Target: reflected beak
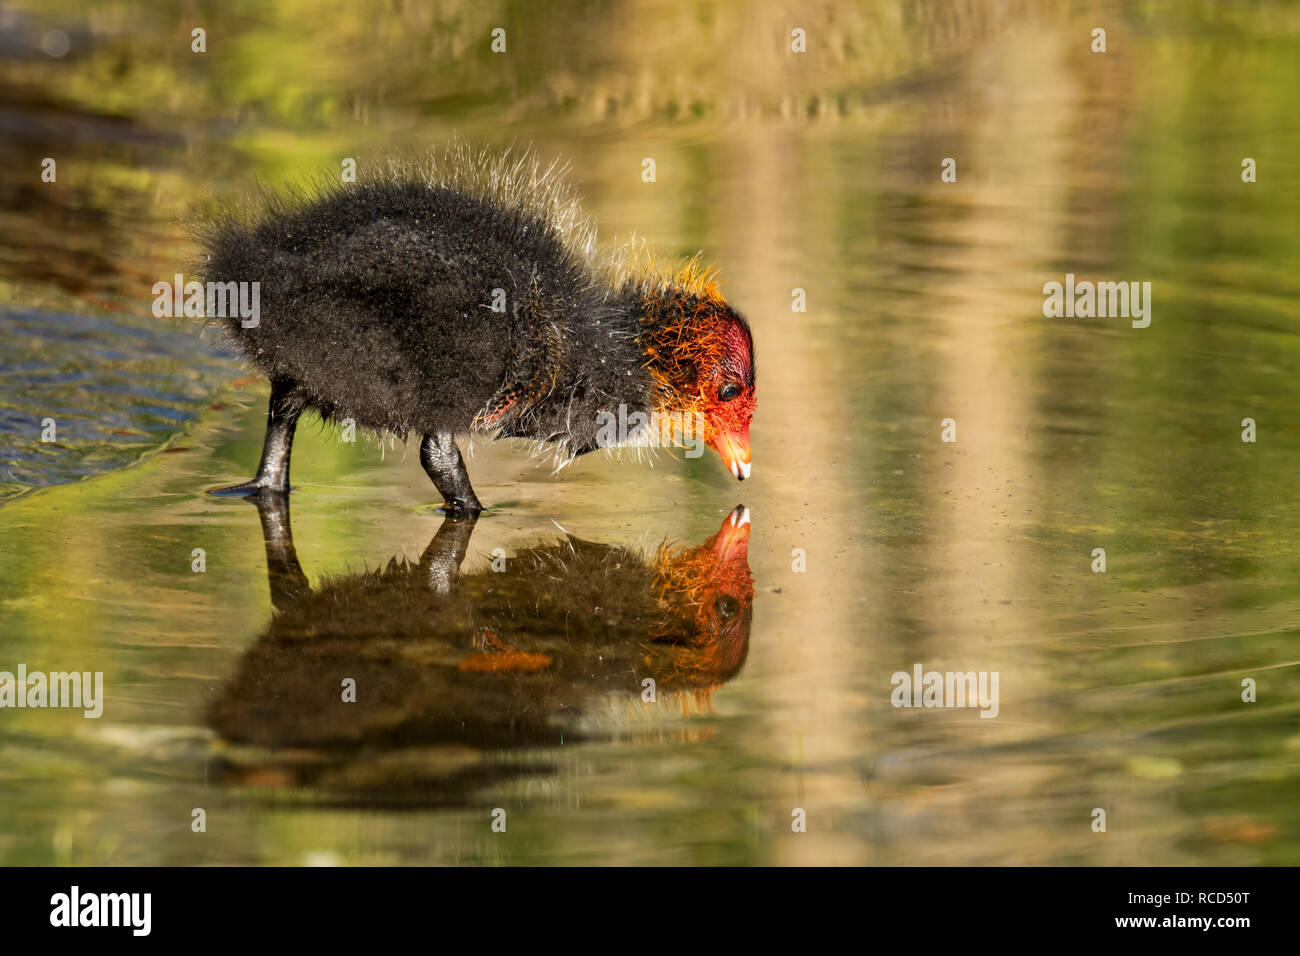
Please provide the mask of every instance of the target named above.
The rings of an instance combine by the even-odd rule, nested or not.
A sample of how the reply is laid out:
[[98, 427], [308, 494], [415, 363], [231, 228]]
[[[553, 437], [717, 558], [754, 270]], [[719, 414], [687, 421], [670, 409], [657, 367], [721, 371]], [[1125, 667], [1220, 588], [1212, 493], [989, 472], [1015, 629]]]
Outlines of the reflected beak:
[[742, 481], [750, 476], [752, 468], [748, 435], [731, 432], [717, 432], [709, 444], [719, 453], [737, 479]]
[[725, 563], [738, 557], [744, 559], [747, 555], [747, 549], [751, 528], [749, 510], [742, 505], [736, 507], [724, 521], [713, 542], [713, 550], [720, 563]]

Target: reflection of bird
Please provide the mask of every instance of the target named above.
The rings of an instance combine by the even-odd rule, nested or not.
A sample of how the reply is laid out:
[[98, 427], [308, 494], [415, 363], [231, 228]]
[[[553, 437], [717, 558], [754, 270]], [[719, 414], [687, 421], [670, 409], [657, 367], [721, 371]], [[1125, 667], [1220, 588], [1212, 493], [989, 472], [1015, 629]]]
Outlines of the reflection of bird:
[[367, 179], [310, 198], [272, 199], [267, 209], [250, 217], [227, 216], [203, 228], [207, 282], [259, 282], [260, 315], [254, 328], [228, 317], [224, 324], [246, 354], [271, 379], [272, 395], [265, 447], [257, 478], [222, 493], [287, 492], [290, 445], [297, 418], [306, 407], [383, 432], [423, 434], [421, 461], [445, 500], [448, 513], [476, 514], [481, 509], [452, 436], [472, 430], [533, 439], [556, 449], [562, 460], [611, 444], [644, 444], [673, 435], [711, 444], [741, 480], [750, 474], [749, 427], [755, 405], [753, 345], [748, 323], [722, 299], [711, 273], [692, 264], [676, 271], [620, 263], [597, 252], [594, 229], [553, 167], [542, 170], [531, 156], [492, 155], [459, 145], [428, 166], [395, 164]]
[[[492, 748], [515, 744], [571, 742], [591, 729], [577, 723], [602, 705], [669, 706], [678, 695], [705, 695], [737, 674], [748, 652], [753, 586], [747, 561], [749, 513], [738, 506], [708, 541], [692, 549], [661, 548], [649, 556], [624, 548], [591, 543], [569, 536], [551, 544], [536, 544], [507, 558], [504, 570], [459, 574], [475, 521], [448, 517], [417, 564], [392, 561], [385, 569], [328, 581], [311, 591], [296, 558], [283, 496], [259, 496], [275, 613], [267, 632], [247, 651], [212, 711], [211, 724], [228, 741], [278, 748], [379, 748], [450, 743]], [[343, 701], [342, 681], [355, 680], [355, 702]]]

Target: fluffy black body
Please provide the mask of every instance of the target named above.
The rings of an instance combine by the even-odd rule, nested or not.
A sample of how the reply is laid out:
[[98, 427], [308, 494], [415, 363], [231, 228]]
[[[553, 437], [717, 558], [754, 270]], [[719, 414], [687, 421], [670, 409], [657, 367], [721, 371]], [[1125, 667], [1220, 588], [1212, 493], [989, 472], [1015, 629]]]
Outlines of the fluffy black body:
[[[594, 450], [599, 410], [649, 407], [651, 383], [645, 369], [634, 293], [604, 289], [554, 224], [524, 208], [509, 208], [452, 186], [400, 181], [356, 183], [292, 211], [279, 211], [255, 226], [229, 224], [212, 235], [205, 280], [260, 282], [260, 323], [247, 329], [234, 317], [225, 325], [248, 356], [271, 380], [293, 385], [293, 403], [335, 419], [350, 418], [365, 427], [400, 434], [463, 433], [499, 411], [501, 434], [562, 442], [571, 455]], [[504, 292], [505, 312], [491, 309]]]

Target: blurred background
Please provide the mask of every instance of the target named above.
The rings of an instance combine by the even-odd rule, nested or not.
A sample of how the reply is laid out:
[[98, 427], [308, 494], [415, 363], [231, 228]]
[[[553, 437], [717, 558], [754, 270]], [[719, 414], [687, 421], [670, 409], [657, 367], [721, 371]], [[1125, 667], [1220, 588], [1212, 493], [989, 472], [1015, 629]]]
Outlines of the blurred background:
[[[108, 697], [101, 720], [66, 711], [0, 712], [0, 863], [1300, 864], [1300, 379], [1299, 169], [1300, 5], [1281, 2], [660, 2], [0, 1], [0, 668], [103, 670]], [[471, 468], [480, 497], [499, 508], [477, 525], [465, 569], [568, 531], [594, 542], [650, 552], [664, 540], [699, 545], [741, 500], [752, 512], [753, 620], [745, 668], [713, 691], [644, 708], [634, 696], [555, 721], [581, 739], [507, 746], [441, 739], [330, 742], [331, 756], [225, 741], [209, 715], [273, 614], [261, 530], [254, 508], [202, 492], [250, 476], [261, 444], [267, 386], [191, 321], [154, 319], [152, 285], [193, 269], [189, 210], [392, 152], [435, 147], [455, 135], [566, 160], [606, 241], [636, 233], [667, 254], [705, 253], [754, 327], [760, 379], [752, 480], [739, 487], [714, 456], [642, 464], [590, 456], [557, 476], [508, 443], [475, 446]], [[296, 443], [292, 530], [313, 585], [420, 554], [441, 522], [415, 454], [307, 424]], [[1000, 715], [890, 707], [891, 673], [925, 668], [1000, 672]], [[1153, 283], [1152, 321], [1043, 318], [1042, 286], [1065, 276]], [[494, 807], [508, 810], [508, 834], [490, 832]], [[44, 417], [58, 421], [58, 442], [39, 442]], [[192, 808], [207, 810], [207, 833], [191, 832]], [[957, 443], [940, 442], [942, 419], [956, 420]], [[792, 809], [807, 811], [807, 833], [791, 833]], [[1242, 158], [1257, 161], [1258, 182], [1242, 183]], [[792, 29], [806, 30], [807, 53], [791, 52]], [[1258, 702], [1240, 700], [1245, 677], [1257, 680]], [[656, 159], [657, 182], [641, 182], [643, 158]], [[1092, 831], [1094, 807], [1108, 811], [1107, 833]], [[939, 180], [946, 157], [957, 160], [957, 182]], [[57, 181], [41, 181], [43, 158], [57, 160]], [[1093, 548], [1106, 549], [1107, 572], [1092, 572]], [[1257, 421], [1258, 441], [1240, 440], [1245, 417]]]

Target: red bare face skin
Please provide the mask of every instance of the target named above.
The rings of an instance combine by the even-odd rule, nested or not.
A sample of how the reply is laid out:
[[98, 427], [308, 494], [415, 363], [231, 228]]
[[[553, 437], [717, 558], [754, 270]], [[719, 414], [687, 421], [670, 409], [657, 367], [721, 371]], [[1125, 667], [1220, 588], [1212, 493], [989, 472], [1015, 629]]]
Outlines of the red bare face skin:
[[736, 478], [743, 481], [751, 475], [751, 459], [749, 430], [756, 406], [756, 390], [752, 338], [742, 319], [729, 309], [722, 317], [721, 348], [718, 361], [703, 392], [704, 406], [702, 410], [707, 427], [706, 441], [718, 453]]
[[688, 265], [677, 284], [645, 291], [641, 306], [644, 321], [651, 328], [646, 345], [647, 366], [658, 390], [658, 412], [681, 416], [698, 430], [694, 435], [716, 450], [736, 479], [743, 480], [752, 473], [749, 430], [757, 402], [753, 340], [746, 320], [729, 306], [707, 274], [695, 276]]

